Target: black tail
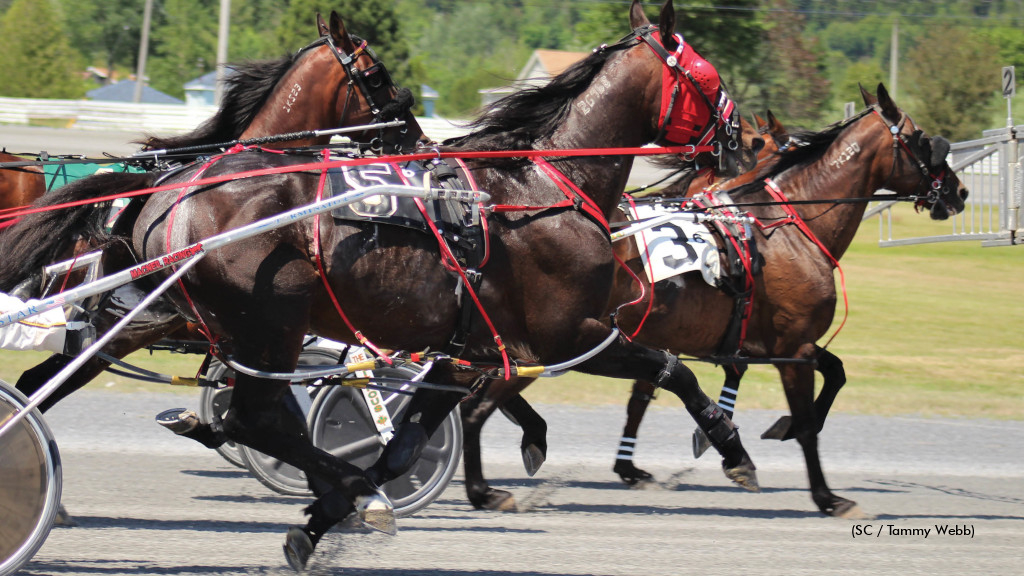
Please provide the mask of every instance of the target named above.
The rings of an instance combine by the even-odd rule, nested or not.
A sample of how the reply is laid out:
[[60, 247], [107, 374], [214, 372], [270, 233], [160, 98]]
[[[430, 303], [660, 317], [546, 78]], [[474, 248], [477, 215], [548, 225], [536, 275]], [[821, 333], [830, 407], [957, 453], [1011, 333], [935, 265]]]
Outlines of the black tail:
[[[48, 210], [28, 215], [0, 234], [0, 291], [9, 292], [22, 280], [41, 271], [44, 266], [71, 257], [71, 249], [79, 239], [90, 240], [100, 244], [108, 240], [104, 225], [109, 212], [110, 201], [97, 204], [91, 203], [73, 207]], [[148, 188], [153, 184], [155, 175], [151, 173], [107, 173], [86, 177], [45, 195], [34, 203], [32, 207], [45, 207]]]

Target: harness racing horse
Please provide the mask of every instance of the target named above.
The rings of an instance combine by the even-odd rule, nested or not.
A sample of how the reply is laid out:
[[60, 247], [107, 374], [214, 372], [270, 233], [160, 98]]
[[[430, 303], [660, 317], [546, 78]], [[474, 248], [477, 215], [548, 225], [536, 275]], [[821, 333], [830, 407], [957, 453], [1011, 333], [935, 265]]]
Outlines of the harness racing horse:
[[[486, 208], [487, 265], [467, 273], [452, 256], [444, 239], [404, 228], [363, 223], [336, 224], [325, 218], [304, 221], [210, 253], [182, 276], [181, 289], [168, 293], [179, 312], [205, 323], [226, 360], [264, 372], [292, 371], [307, 332], [344, 342], [369, 340], [395, 350], [447, 350], [461, 315], [459, 292], [473, 294], [479, 316], [466, 333], [458, 361], [437, 357], [424, 381], [445, 385], [464, 385], [479, 377], [479, 371], [461, 368], [465, 361], [491, 369], [495, 365], [580, 362], [575, 369], [611, 376], [648, 378], [678, 395], [724, 457], [723, 468], [735, 481], [756, 485], [755, 469], [731, 423], [700, 389], [692, 373], [673, 356], [623, 340], [603, 320], [615, 266], [606, 223], [625, 186], [633, 156], [568, 156], [565, 160], [471, 158], [471, 150], [541, 151], [568, 148], [634, 148], [650, 142], [688, 144], [710, 134], [727, 172], [736, 173], [740, 154], [735, 116], [722, 116], [713, 100], [704, 104], [706, 84], [691, 83], [677, 63], [686, 46], [673, 34], [675, 21], [671, 1], [663, 6], [659, 27], [652, 27], [635, 1], [629, 10], [634, 32], [618, 43], [600, 49], [546, 85], [508, 96], [477, 122], [475, 131], [451, 149], [466, 156], [466, 169], [496, 205]], [[330, 527], [354, 512], [371, 527], [393, 532], [393, 512], [376, 487], [407, 471], [428, 438], [465, 393], [418, 389], [380, 460], [365, 472], [311, 445], [301, 413], [283, 381], [239, 372], [222, 430], [201, 423], [179, 431], [212, 447], [228, 438], [304, 470], [318, 499], [308, 508], [309, 524], [289, 530], [285, 552], [292, 566], [303, 568], [317, 541]], [[319, 190], [320, 172], [288, 172], [154, 194], [122, 226], [134, 219], [130, 237], [134, 252], [145, 259], [310, 202]], [[195, 176], [212, 177], [263, 168], [286, 168], [309, 160], [281, 154], [251, 151], [232, 154], [171, 175], [165, 183], [187, 183]], [[688, 99], [696, 101], [697, 121], [683, 117]], [[681, 107], [662, 106], [663, 79], [666, 91]]]
[[[747, 207], [758, 220], [755, 239], [764, 267], [753, 279], [745, 338], [723, 357], [722, 345], [734, 320], [735, 297], [705, 282], [698, 271], [655, 283], [653, 295], [635, 243], [622, 241], [615, 250], [632, 272], [618, 269], [612, 301], [636, 300], [641, 295], [635, 279], [640, 278], [644, 298], [619, 312], [618, 323], [626, 333], [635, 333], [636, 341], [690, 356], [714, 358], [725, 366], [728, 387], [735, 389], [744, 371], [729, 368], [756, 358], [773, 363], [779, 372], [792, 414], [777, 421], [761, 438], [797, 439], [804, 452], [813, 500], [824, 515], [854, 517], [862, 514], [854, 502], [831, 493], [826, 483], [817, 450], [817, 438], [836, 395], [846, 379], [841, 359], [815, 343], [825, 335], [834, 317], [837, 297], [833, 272], [859, 227], [866, 203], [880, 188], [895, 192], [897, 198], [916, 201], [917, 208], [928, 208], [931, 218], [941, 220], [962, 210], [968, 192], [946, 162], [950, 144], [941, 137], [928, 138], [895, 104], [881, 83], [875, 96], [861, 89], [866, 109], [858, 115], [818, 133], [796, 133], [784, 149], [762, 160], [756, 169], [727, 182], [727, 193], [737, 208]], [[474, 432], [466, 432], [466, 485], [471, 500], [477, 508], [499, 508], [507, 492], [491, 489], [472, 466], [480, 457], [469, 453]], [[527, 468], [544, 442], [545, 422], [522, 401], [513, 397], [513, 419], [524, 426], [523, 451]], [[629, 461], [630, 470], [615, 463], [628, 484], [651, 477]], [[663, 192], [664, 201], [675, 195], [694, 194], [689, 184]], [[486, 401], [501, 403], [504, 399], [495, 382], [487, 391]], [[814, 398], [814, 370], [824, 375], [822, 391]], [[650, 382], [639, 378], [633, 389], [653, 390]], [[639, 426], [640, 414], [629, 413], [629, 422]]]
[[[792, 137], [801, 143], [775, 155], [768, 171], [756, 170], [757, 181], [727, 190], [737, 208], [746, 206], [757, 219], [756, 245], [764, 260], [762, 274], [755, 276], [746, 335], [732, 359], [742, 362], [744, 358], [772, 360], [779, 372], [792, 414], [770, 428], [767, 438], [796, 438], [804, 453], [813, 501], [825, 515], [853, 517], [861, 513], [855, 503], [829, 491], [818, 456], [817, 437], [845, 376], [840, 358], [815, 343], [826, 334], [834, 317], [837, 298], [834, 271], [857, 231], [867, 203], [883, 187], [927, 210], [933, 219], [942, 220], [962, 210], [968, 193], [946, 161], [950, 144], [941, 137], [929, 138], [893, 101], [881, 83], [875, 96], [861, 90], [867, 108], [856, 116], [817, 133], [799, 133]], [[699, 272], [655, 283], [652, 297], [634, 243], [621, 243], [616, 250], [645, 283], [645, 301], [620, 312], [620, 325], [631, 330], [642, 321], [649, 297], [655, 300], [636, 340], [683, 354], [700, 357], [718, 356], [734, 311], [734, 298], [701, 280]], [[814, 370], [820, 371], [825, 379], [821, 393], [814, 398]], [[626, 286], [632, 280], [620, 269], [618, 286]]]
[[[384, 67], [364, 42], [348, 33], [340, 16], [332, 12], [329, 26], [317, 15], [318, 27], [323, 36], [295, 54], [276, 61], [246, 63], [235, 66], [237, 73], [229, 77], [229, 87], [218, 113], [193, 133], [169, 138], [148, 138], [147, 149], [193, 149], [209, 152], [211, 146], [237, 139], [269, 137], [286, 133], [379, 123], [397, 118], [406, 122], [405, 126], [352, 135], [355, 142], [373, 143], [389, 151], [412, 150], [425, 139], [412, 113], [408, 90], [396, 88]], [[102, 350], [109, 355], [119, 359], [186, 328], [186, 319], [161, 297]], [[40, 284], [34, 276], [41, 267], [69, 254], [70, 245], [49, 245], [49, 250], [31, 250], [22, 263], [11, 257], [0, 262], [0, 291], [13, 292], [20, 283], [22, 298], [39, 297]], [[146, 188], [153, 177], [146, 174], [117, 174], [92, 176], [50, 193], [37, 205], [54, 206], [81, 195], [112, 194]], [[87, 206], [80, 210], [53, 210], [26, 216], [20, 240], [0, 241], [0, 254], [14, 254], [37, 243], [39, 230], [61, 228], [72, 221], [87, 222], [106, 210]], [[104, 334], [139, 299], [142, 289], [133, 284], [122, 288], [102, 302], [92, 320], [98, 334]], [[42, 363], [22, 374], [16, 386], [28, 396], [71, 362], [73, 357], [56, 353]], [[103, 372], [110, 363], [94, 356], [39, 407], [44, 411]], [[326, 136], [307, 136], [292, 141], [267, 143], [271, 147], [326, 144]], [[124, 251], [123, 243], [111, 238], [110, 249]], [[90, 235], [94, 238], [105, 238], [97, 228]]]
[[[669, 198], [684, 196], [691, 197], [700, 194], [706, 190], [726, 190], [755, 180], [776, 161], [775, 153], [784, 150], [790, 145], [791, 139], [789, 132], [769, 109], [765, 119], [755, 115], [758, 132], [765, 136], [765, 146], [758, 155], [758, 164], [754, 169], [732, 179], [718, 182], [707, 188], [703, 182], [686, 176], [680, 178], [659, 192], [658, 196]], [[630, 485], [653, 480], [653, 475], [635, 466], [633, 460], [638, 437], [638, 430], [649, 404], [654, 397], [656, 390], [650, 382], [636, 380], [633, 384], [626, 411], [627, 416], [613, 469], [625, 483]], [[719, 402], [726, 414], [732, 417], [740, 379], [746, 370], [746, 364], [736, 362], [723, 365], [725, 380]], [[628, 242], [618, 245], [619, 255], [626, 260], [638, 257], [633, 250], [625, 250], [622, 246], [633, 246]]]

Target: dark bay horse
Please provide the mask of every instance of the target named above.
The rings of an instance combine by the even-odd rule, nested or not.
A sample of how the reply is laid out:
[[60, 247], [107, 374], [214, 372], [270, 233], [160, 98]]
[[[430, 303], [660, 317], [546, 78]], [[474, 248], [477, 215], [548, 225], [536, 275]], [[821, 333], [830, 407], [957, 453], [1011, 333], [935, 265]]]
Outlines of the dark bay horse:
[[[820, 132], [792, 135], [800, 143], [766, 159], [753, 172], [757, 180], [727, 190], [736, 206], [748, 209], [758, 220], [756, 243], [764, 261], [762, 272], [756, 276], [746, 334], [734, 359], [768, 359], [778, 369], [792, 414], [770, 428], [767, 438], [796, 438], [804, 452], [812, 497], [822, 514], [852, 518], [862, 514], [854, 502], [830, 492], [818, 456], [817, 437], [845, 376], [841, 359], [817, 344], [833, 322], [837, 298], [834, 271], [858, 229], [866, 204], [880, 188], [894, 192], [897, 198], [915, 201], [918, 208], [927, 209], [932, 219], [945, 219], [963, 209], [967, 191], [945, 161], [950, 145], [940, 137], [929, 138], [894, 102], [880, 83], [875, 96], [861, 89], [867, 108], [858, 115]], [[735, 305], [733, 297], [707, 283], [695, 272], [654, 284], [653, 295], [634, 243], [622, 243], [615, 247], [618, 254], [644, 283], [645, 300], [619, 313], [619, 325], [629, 331], [645, 320], [636, 340], [681, 354], [706, 358], [720, 355]], [[620, 269], [616, 284], [619, 299], [640, 295], [633, 276]], [[814, 396], [814, 370], [825, 376], [821, 394]], [[649, 299], [654, 298], [649, 315], [644, 319]]]
[[[149, 137], [146, 141], [146, 149], [200, 149], [209, 154], [211, 146], [239, 139], [270, 137], [280, 134], [358, 125], [400, 119], [406, 122], [405, 126], [351, 136], [354, 142], [374, 143], [389, 151], [411, 150], [426, 139], [412, 114], [408, 91], [395, 86], [383, 65], [362, 41], [348, 32], [341, 17], [332, 12], [329, 25], [317, 15], [320, 38], [295, 54], [273, 61], [234, 64], [236, 74], [229, 76], [229, 86], [219, 111], [193, 133], [166, 138]], [[118, 359], [187, 328], [186, 319], [162, 298], [111, 341], [102, 351]], [[109, 194], [145, 188], [151, 179], [149, 175], [107, 174], [84, 179], [45, 196], [39, 206], [56, 205], [89, 189]], [[23, 268], [8, 260], [0, 267], [0, 291], [10, 292], [24, 280], [24, 272], [66, 257], [68, 246], [57, 246], [49, 252], [40, 252]], [[105, 301], [93, 320], [98, 333], [103, 334], [127, 312], [119, 302], [136, 300], [143, 289], [131, 284]], [[68, 355], [56, 354], [23, 374], [17, 385], [28, 396], [73, 360]], [[45, 411], [68, 394], [85, 385], [109, 366], [109, 362], [93, 357], [40, 406]], [[28, 216], [27, 231], [60, 226], [65, 219], [88, 221], [89, 213], [68, 211], [50, 211]], [[303, 139], [268, 143], [266, 147], [325, 145], [327, 137], [309, 136]], [[6, 244], [0, 240], [0, 253], [7, 254]], [[349, 78], [354, 74], [362, 79], [359, 84]], [[114, 249], [123, 243], [112, 240]], [[183, 155], [185, 159], [200, 152]]]
[[[495, 203], [487, 219], [488, 260], [474, 289], [481, 319], [470, 326], [459, 358], [490, 368], [495, 361], [549, 365], [580, 359], [577, 370], [616, 377], [644, 377], [677, 394], [723, 456], [726, 473], [737, 482], [756, 485], [755, 471], [732, 424], [700, 389], [692, 373], [673, 356], [618, 338], [604, 320], [615, 266], [606, 224], [624, 188], [633, 156], [569, 157], [551, 161], [467, 159], [468, 172]], [[361, 223], [332, 224], [327, 218], [299, 223], [209, 254], [183, 277], [182, 288], [169, 294], [180, 314], [205, 322], [223, 355], [258, 370], [284, 373], [294, 368], [305, 334], [312, 333], [343, 342], [362, 341], [352, 332], [395, 350], [445, 350], [460, 318], [459, 293], [470, 290], [465, 271], [438, 257], [439, 239], [412, 230]], [[650, 142], [687, 144], [711, 133], [726, 167], [735, 173], [742, 150], [736, 150], [738, 123], [710, 100], [687, 140], [669, 140], [681, 127], [672, 106], [663, 106], [663, 92], [699, 102], [706, 84], [688, 83], [671, 55], [685, 48], [674, 34], [675, 18], [671, 2], [665, 3], [658, 28], [650, 25], [637, 1], [629, 9], [633, 33], [617, 43], [600, 49], [543, 87], [525, 90], [498, 102], [455, 147], [456, 151], [636, 147]], [[285, 549], [292, 566], [303, 567], [317, 541], [330, 527], [354, 511], [371, 526], [393, 531], [395, 519], [376, 487], [406, 471], [432, 433], [464, 394], [418, 389], [382, 458], [365, 472], [310, 445], [302, 416], [283, 381], [239, 374], [221, 431], [202, 424], [184, 433], [212, 447], [228, 438], [305, 470], [318, 499], [307, 511], [312, 517], [305, 528], [289, 530]], [[148, 198], [133, 219], [129, 243], [143, 259], [312, 201], [320, 174], [304, 172], [241, 179], [191, 190], [159, 193]], [[211, 176], [265, 167], [285, 167], [308, 159], [249, 151], [226, 156], [209, 165], [174, 174], [166, 182], [187, 182], [199, 172]], [[481, 374], [440, 357], [425, 378], [432, 383], [465, 385]], [[46, 247], [21, 245], [10, 254], [39, 251]], [[69, 231], [65, 229], [48, 237], [56, 240]]]

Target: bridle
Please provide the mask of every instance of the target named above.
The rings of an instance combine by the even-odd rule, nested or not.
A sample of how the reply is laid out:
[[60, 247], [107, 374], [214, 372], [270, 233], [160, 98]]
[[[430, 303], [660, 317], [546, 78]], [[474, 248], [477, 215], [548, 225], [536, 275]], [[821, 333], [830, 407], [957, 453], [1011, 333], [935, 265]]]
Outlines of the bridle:
[[[915, 209], [919, 210], [927, 205], [939, 204], [947, 206], [942, 197], [946, 191], [947, 167], [942, 166], [945, 162], [945, 153], [940, 154], [941, 160], [935, 158], [934, 149], [948, 151], [948, 143], [943, 139], [934, 137], [930, 139], [932, 154], [927, 163], [920, 158], [921, 141], [924, 133], [908, 115], [901, 111], [901, 116], [898, 122], [892, 123], [885, 117], [878, 105], [871, 105], [865, 113], [874, 113], [892, 135], [893, 163], [890, 173], [884, 184], [888, 184], [894, 176], [899, 159], [901, 149], [922, 176], [918, 186], [929, 188], [926, 194], [915, 201]], [[908, 119], [914, 131], [910, 137], [903, 133], [903, 128]], [[934, 168], [942, 168], [939, 173], [934, 172]]]
[[[703, 101], [710, 114], [709, 121], [695, 144], [699, 146], [709, 145], [713, 147], [711, 154], [722, 161], [723, 144], [730, 151], [736, 151], [740, 145], [740, 124], [738, 112], [721, 80], [717, 95], [717, 103], [713, 103], [691, 71], [683, 66], [681, 62], [686, 45], [683, 36], [677, 32], [674, 36], [678, 43], [676, 50], [670, 54], [659, 40], [657, 26], [650, 24], [634, 30], [632, 37], [645, 42], [664, 64], [672, 79], [670, 102], [659, 121], [659, 140], [666, 137], [684, 80], [690, 84]], [[684, 158], [692, 161], [694, 158]]]
[[[386, 102], [374, 98], [374, 94], [379, 95], [380, 90], [386, 90], [391, 96], [393, 87], [397, 92], [403, 91], [395, 85], [385, 66], [369, 46], [367, 41], [353, 36], [353, 40], [358, 41], [358, 47], [350, 55], [343, 49], [337, 46], [330, 34], [325, 34], [299, 51], [301, 53], [323, 45], [327, 46], [348, 79], [348, 88], [337, 126], [343, 126], [348, 115], [351, 103], [357, 91], [366, 102], [373, 117], [373, 123], [378, 124], [385, 122], [393, 112], [396, 117], [403, 112], [408, 112], [412, 104], [411, 95], [408, 99], [408, 105], [404, 105], [397, 96], [393, 95]], [[384, 145], [384, 128], [368, 143], [371, 149], [378, 152], [382, 150]], [[372, 63], [368, 68], [361, 69], [356, 66], [358, 59], [364, 55], [370, 58]], [[407, 125], [399, 129], [400, 139], [403, 139], [408, 129]], [[394, 144], [395, 150], [401, 150], [401, 144]]]

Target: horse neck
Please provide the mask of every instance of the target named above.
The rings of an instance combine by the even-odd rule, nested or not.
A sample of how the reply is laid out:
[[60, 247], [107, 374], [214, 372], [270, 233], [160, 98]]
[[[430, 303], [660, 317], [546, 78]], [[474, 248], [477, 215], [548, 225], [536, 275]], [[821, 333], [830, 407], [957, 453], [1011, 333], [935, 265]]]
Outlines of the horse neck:
[[[328, 47], [321, 47], [301, 56], [287, 73], [282, 76], [258, 113], [238, 139], [244, 140], [304, 131], [336, 128], [342, 114], [337, 102], [344, 102], [343, 91], [350, 89], [339, 75], [344, 73], [340, 65], [329, 52]], [[267, 144], [268, 148], [285, 148], [328, 144], [330, 139], [328, 135]], [[360, 99], [353, 97], [351, 106], [358, 106]]]
[[809, 229], [837, 260], [843, 255], [855, 236], [866, 208], [867, 202], [831, 203], [830, 200], [869, 198], [886, 183], [890, 175], [893, 161], [891, 139], [879, 133], [885, 127], [869, 116], [845, 129], [829, 146], [820, 158], [810, 163], [787, 170], [773, 179], [783, 193], [790, 201], [813, 201], [818, 203], [793, 206], [795, 210], [806, 223]]
[[[612, 57], [595, 77], [588, 88], [575, 98], [566, 119], [550, 138], [538, 143], [537, 148], [575, 149], [625, 147], [630, 148], [643, 146], [653, 140], [651, 112], [647, 107], [638, 104], [638, 100], [649, 93], [648, 76], [644, 69], [635, 70], [641, 63], [628, 61], [641, 58], [637, 51], [648, 49], [641, 46], [630, 51]], [[623, 193], [634, 158], [631, 154], [622, 156], [580, 157], [556, 163], [556, 166], [593, 200], [608, 217], [615, 211]], [[656, 71], [660, 75], [660, 64]]]

